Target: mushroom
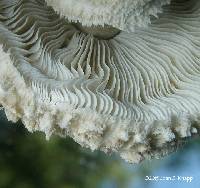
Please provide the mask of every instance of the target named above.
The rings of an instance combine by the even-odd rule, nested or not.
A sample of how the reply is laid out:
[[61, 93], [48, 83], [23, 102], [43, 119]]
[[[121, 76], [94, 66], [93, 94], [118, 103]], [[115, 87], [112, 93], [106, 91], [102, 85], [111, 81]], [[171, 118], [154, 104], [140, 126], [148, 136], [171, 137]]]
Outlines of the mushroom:
[[170, 0], [124, 0], [126, 1], [118, 0], [75, 0], [77, 1], [71, 0], [45, 0], [49, 6], [52, 6], [57, 13], [63, 17], [64, 17], [70, 21], [76, 22], [80, 22], [82, 25], [90, 27], [95, 25], [96, 26], [100, 25], [102, 26], [106, 25], [110, 25], [124, 31], [134, 31], [135, 27], [143, 27], [147, 26], [150, 22], [150, 16], [155, 16], [162, 11], [162, 6], [170, 3]]
[[48, 140], [52, 134], [72, 137], [77, 143], [92, 150], [101, 150], [107, 153], [116, 152], [124, 159], [131, 163], [137, 163], [145, 159], [158, 158], [171, 152], [187, 138], [197, 135], [200, 129], [200, 23], [200, 1], [192, 0], [130, 0], [123, 1], [117, 0], [79, 0], [75, 1], [69, 0], [0, 0], [0, 103], [3, 107], [8, 119], [14, 122], [20, 120], [30, 132], [41, 131], [45, 133]]

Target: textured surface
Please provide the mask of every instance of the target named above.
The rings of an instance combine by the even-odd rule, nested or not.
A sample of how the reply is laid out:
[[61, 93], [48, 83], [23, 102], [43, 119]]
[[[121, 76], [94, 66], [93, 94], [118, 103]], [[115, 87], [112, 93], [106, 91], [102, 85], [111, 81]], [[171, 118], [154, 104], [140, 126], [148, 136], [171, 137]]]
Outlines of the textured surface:
[[71, 21], [78, 22], [78, 21], [87, 26], [96, 25], [100, 25], [102, 26], [107, 25], [111, 25], [121, 30], [130, 31], [128, 32], [134, 31], [136, 27], [146, 27], [150, 22], [150, 17], [152, 16], [157, 17], [158, 13], [162, 13], [162, 6], [168, 4], [172, 0], [45, 0], [49, 6], [52, 6], [56, 12]]
[[20, 118], [30, 131], [44, 131], [48, 139], [53, 134], [68, 135], [83, 146], [93, 149], [100, 149], [106, 152], [118, 152], [126, 160], [130, 162], [139, 162], [145, 158], [158, 157], [171, 151], [169, 144], [174, 144], [179, 139], [191, 136], [199, 131], [200, 105], [200, 61], [199, 57], [200, 51], [200, 2], [195, 0], [177, 2], [173, 1], [170, 6], [164, 8], [164, 12], [158, 20], [153, 21], [152, 25], [146, 29], [136, 29], [134, 33], [122, 32], [111, 40], [100, 40], [92, 36], [82, 33], [55, 14], [52, 9], [46, 7], [44, 1], [28, 0], [16, 0], [12, 1], [0, 0], [0, 40], [4, 49], [0, 48], [0, 103], [5, 109], [8, 119], [16, 121]]

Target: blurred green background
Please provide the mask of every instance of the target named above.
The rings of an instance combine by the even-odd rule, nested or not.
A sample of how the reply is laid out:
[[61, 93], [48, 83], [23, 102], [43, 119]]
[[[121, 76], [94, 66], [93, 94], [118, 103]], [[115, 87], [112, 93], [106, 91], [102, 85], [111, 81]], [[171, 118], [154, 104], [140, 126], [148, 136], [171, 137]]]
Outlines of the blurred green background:
[[[46, 141], [43, 133], [30, 133], [25, 129], [21, 123], [13, 124], [7, 120], [2, 109], [0, 112], [0, 188], [85, 188], [141, 188], [145, 187], [152, 188], [180, 188], [191, 187], [196, 188], [200, 188], [200, 139], [189, 140], [184, 147], [178, 150], [174, 153], [160, 160], [156, 160], [146, 161], [138, 165], [128, 164], [114, 155], [106, 155], [102, 152], [92, 152], [89, 150], [82, 148], [71, 139], [69, 138], [60, 138], [57, 136], [52, 137], [49, 141]], [[145, 181], [146, 176], [191, 176], [194, 178], [190, 184], [185, 181]]]

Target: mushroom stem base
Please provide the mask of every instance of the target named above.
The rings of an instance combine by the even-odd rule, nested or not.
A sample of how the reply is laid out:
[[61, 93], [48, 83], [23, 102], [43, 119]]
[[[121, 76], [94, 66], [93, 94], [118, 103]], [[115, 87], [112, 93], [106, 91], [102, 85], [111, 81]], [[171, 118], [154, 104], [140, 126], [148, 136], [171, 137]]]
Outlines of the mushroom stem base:
[[87, 34], [90, 34], [97, 38], [105, 40], [108, 40], [113, 38], [120, 33], [120, 30], [111, 26], [106, 25], [104, 26], [95, 26], [87, 27], [89, 26], [84, 26], [80, 23], [73, 23], [74, 26], [80, 31]]

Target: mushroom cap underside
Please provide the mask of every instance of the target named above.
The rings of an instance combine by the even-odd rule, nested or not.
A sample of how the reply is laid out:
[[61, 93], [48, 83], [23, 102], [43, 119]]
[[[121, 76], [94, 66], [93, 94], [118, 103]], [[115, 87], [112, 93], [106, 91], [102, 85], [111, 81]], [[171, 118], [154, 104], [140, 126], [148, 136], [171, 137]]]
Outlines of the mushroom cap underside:
[[44, 131], [48, 139], [53, 134], [64, 136], [68, 135], [83, 146], [93, 150], [98, 149], [108, 152], [118, 152], [125, 160], [137, 163], [145, 158], [158, 157], [170, 153], [177, 140], [186, 138], [198, 133], [200, 126], [199, 122], [200, 102], [200, 61], [199, 57], [200, 51], [200, 18], [200, 2], [195, 0], [183, 1], [172, 1], [170, 5], [164, 7], [159, 19], [154, 20], [148, 28], [136, 28], [134, 32], [122, 31], [112, 39], [104, 40], [82, 32], [75, 26], [59, 16], [50, 8], [46, 6], [45, 1], [27, 0], [19, 0], [9, 1], [1, 0], [0, 5], [0, 54], [0, 103], [4, 108], [8, 119], [14, 121], [20, 119], [29, 131]]

